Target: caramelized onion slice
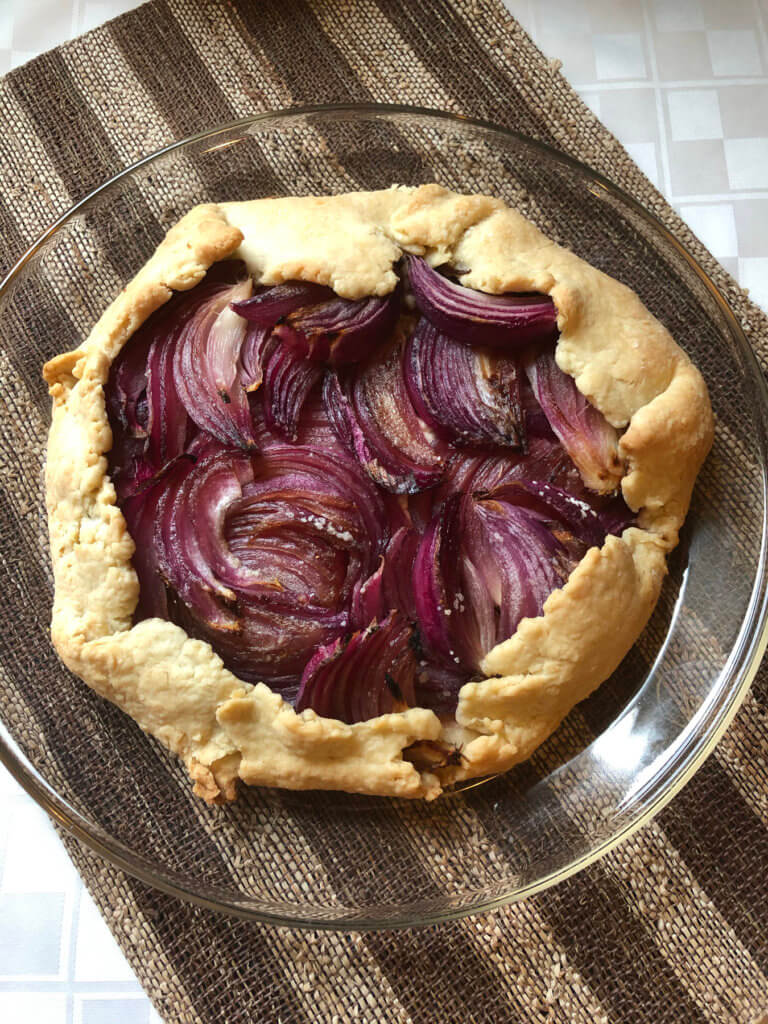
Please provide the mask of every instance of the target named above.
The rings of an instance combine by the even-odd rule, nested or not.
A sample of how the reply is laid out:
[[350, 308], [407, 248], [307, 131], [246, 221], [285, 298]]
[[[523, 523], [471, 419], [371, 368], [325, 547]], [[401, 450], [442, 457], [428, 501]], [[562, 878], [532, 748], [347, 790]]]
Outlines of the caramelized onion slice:
[[351, 449], [369, 476], [384, 489], [397, 493], [412, 493], [435, 485], [442, 476], [450, 449], [447, 444], [436, 437], [418, 416], [408, 394], [403, 371], [401, 346], [395, 342], [379, 352], [365, 364], [343, 374], [328, 373], [325, 380], [324, 399], [328, 416], [341, 441]]
[[319, 383], [323, 375], [323, 367], [307, 359], [291, 345], [277, 338], [277, 344], [270, 348], [264, 369], [263, 396], [265, 417], [268, 427], [288, 440], [297, 440], [300, 419], [305, 403], [314, 387]]
[[446, 440], [460, 445], [483, 444], [519, 447], [524, 439], [524, 424], [520, 391], [520, 371], [515, 358], [486, 349], [473, 348], [448, 336], [422, 316], [407, 343], [404, 357], [405, 377], [409, 396], [420, 417]]
[[271, 330], [283, 319], [298, 309], [329, 301], [334, 297], [333, 290], [325, 286], [303, 281], [291, 281], [279, 285], [259, 287], [250, 297], [242, 296], [235, 297], [231, 300], [233, 310], [240, 316], [251, 323]]
[[456, 495], [449, 499], [424, 532], [414, 563], [413, 576], [414, 597], [420, 636], [426, 653], [444, 668], [470, 673], [477, 671], [482, 658], [495, 644], [497, 635], [494, 607], [489, 589], [467, 556], [464, 547], [464, 536], [472, 509], [472, 497]]
[[[484, 655], [497, 643], [513, 635], [522, 618], [539, 616], [548, 594], [562, 585], [591, 542], [600, 543], [605, 534], [594, 511], [573, 507], [557, 489], [545, 484], [528, 486], [518, 482], [504, 484], [490, 494], [453, 494], [425, 530], [415, 561], [413, 581], [420, 634], [426, 650], [434, 662], [454, 672], [478, 673]], [[578, 521], [581, 536], [573, 532], [569, 520]]]
[[408, 256], [408, 273], [411, 286], [418, 307], [434, 326], [459, 341], [474, 345], [482, 345], [511, 351], [520, 350], [530, 345], [555, 338], [557, 315], [553, 302], [548, 296], [513, 294], [493, 295], [459, 285], [441, 274], [420, 257]]
[[410, 642], [411, 628], [399, 613], [391, 612], [381, 624], [374, 622], [345, 641], [338, 639], [331, 645], [320, 648], [307, 664], [303, 673], [296, 703], [297, 711], [312, 709], [319, 715], [351, 724], [386, 714], [405, 710], [414, 704], [416, 663]]
[[618, 453], [618, 432], [578, 389], [573, 378], [558, 367], [552, 348], [544, 348], [526, 361], [525, 368], [533, 391], [554, 432], [578, 468], [587, 486], [595, 492], [606, 493], [614, 491], [620, 482], [623, 470]]
[[240, 354], [246, 337], [247, 322], [230, 308], [230, 303], [251, 293], [251, 281], [247, 280], [231, 288], [222, 288], [190, 315], [182, 327], [173, 350], [173, 378], [177, 392], [188, 414], [201, 429], [225, 444], [250, 449], [256, 448], [248, 402], [241, 378]]
[[356, 301], [336, 296], [316, 305], [300, 308], [288, 315], [285, 322], [276, 328], [276, 333], [290, 342], [309, 359], [325, 362], [336, 367], [365, 360], [390, 334], [398, 319], [401, 301], [401, 292], [397, 289], [385, 297], [372, 296]]
[[419, 534], [414, 528], [401, 527], [393, 535], [376, 571], [355, 588], [352, 604], [352, 622], [358, 628], [363, 628], [376, 619], [382, 620], [391, 610], [397, 609], [411, 622], [415, 621], [417, 616], [414, 599], [412, 577], [414, 561], [420, 542]]

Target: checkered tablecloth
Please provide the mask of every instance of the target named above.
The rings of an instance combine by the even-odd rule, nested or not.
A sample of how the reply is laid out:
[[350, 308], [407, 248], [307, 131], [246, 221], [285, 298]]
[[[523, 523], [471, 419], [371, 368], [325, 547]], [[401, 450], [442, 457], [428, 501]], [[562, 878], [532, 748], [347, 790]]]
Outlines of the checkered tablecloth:
[[[614, 133], [711, 251], [765, 309], [768, 305], [768, 0], [506, 0], [507, 6], [550, 58], [563, 61], [563, 72], [594, 111]], [[159, 1020], [73, 868], [45, 816], [0, 767], [0, 984], [0, 1024], [158, 1024]], [[35, 55], [138, 5], [137, 0], [0, 0], [0, 75]]]
[[162, 1024], [86, 890], [44, 812], [19, 787], [4, 768], [0, 768], [0, 814], [3, 824], [0, 836], [0, 1024]]
[[768, 309], [768, 0], [505, 0], [507, 6], [548, 56], [563, 61], [563, 73], [605, 125], [620, 139], [630, 154], [711, 251], [764, 308]]

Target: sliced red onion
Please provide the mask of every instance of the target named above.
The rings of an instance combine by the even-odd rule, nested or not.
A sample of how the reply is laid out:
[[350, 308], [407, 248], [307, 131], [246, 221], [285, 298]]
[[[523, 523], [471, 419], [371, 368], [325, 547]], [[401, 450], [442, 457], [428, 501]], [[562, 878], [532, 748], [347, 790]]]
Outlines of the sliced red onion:
[[381, 624], [372, 623], [365, 630], [357, 632], [346, 642], [338, 639], [331, 645], [320, 648], [305, 666], [296, 703], [298, 712], [311, 709], [321, 716], [352, 724], [385, 714], [402, 711], [414, 704], [414, 684], [416, 665], [410, 642], [411, 628], [398, 612], [391, 612]]
[[285, 322], [275, 327], [275, 333], [289, 342], [309, 359], [326, 362], [333, 366], [340, 366], [364, 360], [384, 341], [394, 328], [400, 312], [401, 292], [397, 289], [385, 297], [371, 296], [357, 301], [345, 299], [337, 296], [316, 305], [299, 308], [288, 315]]
[[[248, 592], [253, 573], [258, 581], [272, 576], [293, 605], [331, 608], [347, 603], [358, 580], [371, 573], [386, 540], [382, 503], [374, 489], [347, 457], [334, 464], [309, 449], [272, 448], [254, 461], [255, 479], [243, 486], [243, 497], [231, 507], [225, 540], [239, 568], [222, 574], [223, 579], [243, 594]], [[274, 600], [282, 601], [281, 593]]]
[[544, 481], [528, 480], [512, 480], [497, 487], [488, 497], [494, 500], [503, 501], [528, 509], [567, 527], [574, 536], [589, 546], [601, 546], [605, 538], [606, 531], [598, 514], [587, 501], [576, 497], [561, 488]]
[[[168, 480], [158, 480], [153, 484], [129, 496], [122, 502], [120, 506], [136, 548], [131, 562], [137, 574], [140, 586], [139, 602], [134, 616], [136, 622], [151, 617], [169, 618], [165, 586], [160, 574], [157, 549], [154, 543], [154, 535], [159, 503], [168, 485]], [[180, 468], [173, 467], [169, 472], [179, 472]]]
[[364, 628], [377, 618], [380, 622], [392, 609], [397, 609], [412, 623], [417, 617], [413, 590], [412, 575], [414, 562], [420, 541], [419, 532], [402, 526], [392, 537], [376, 571], [363, 582], [356, 585], [352, 602], [352, 623], [357, 628]]
[[280, 285], [263, 287], [247, 298], [242, 296], [236, 297], [232, 300], [232, 309], [240, 316], [254, 324], [271, 329], [288, 315], [302, 308], [333, 300], [335, 295], [331, 288], [310, 282], [292, 281]]
[[471, 511], [471, 498], [455, 496], [448, 501], [442, 511], [433, 519], [422, 537], [413, 567], [413, 586], [420, 636], [426, 650], [438, 663], [455, 671], [475, 671], [484, 655], [495, 645], [497, 635], [494, 606], [488, 588], [464, 552], [463, 536], [466, 530], [468, 515]]
[[[384, 512], [379, 494], [344, 449], [331, 460], [319, 451], [283, 445], [273, 447], [252, 458], [254, 480], [244, 483], [241, 497], [230, 506], [225, 527], [226, 549], [232, 564], [221, 569], [221, 578], [237, 592], [242, 631], [237, 643], [223, 637], [216, 645], [228, 665], [248, 680], [263, 679], [286, 696], [293, 696], [304, 665], [317, 646], [327, 644], [347, 630], [349, 622], [347, 609], [355, 586], [375, 565], [386, 541]], [[266, 593], [262, 584], [269, 579], [278, 586]]]
[[[564, 583], [575, 562], [573, 546], [565, 545], [545, 523], [532, 511], [502, 500], [490, 499], [475, 502], [473, 522], [467, 532], [465, 542], [468, 555], [498, 610], [497, 629], [497, 642], [513, 635], [522, 618], [539, 616], [545, 600], [553, 590]], [[584, 553], [583, 545], [577, 557]]]
[[[301, 448], [311, 448], [326, 455], [330, 458], [340, 457], [346, 462], [354, 459], [346, 445], [342, 444], [328, 417], [322, 395], [322, 386], [318, 385], [307, 396], [301, 411], [294, 443]], [[283, 447], [287, 444], [284, 435], [268, 424], [262, 393], [259, 391], [250, 395], [254, 432], [259, 450], [264, 451], [272, 447]]]
[[583, 492], [584, 488], [578, 472], [559, 442], [535, 437], [530, 440], [525, 455], [520, 451], [482, 448], [462, 449], [449, 461], [443, 480], [431, 493], [434, 510], [438, 510], [451, 495], [472, 492], [489, 492], [508, 481], [524, 479], [528, 476], [569, 489], [569, 473]]
[[[384, 508], [383, 497], [371, 483], [348, 452], [328, 454], [309, 448], [281, 445], [254, 457], [255, 475], [260, 479], [272, 480], [279, 477], [287, 491], [303, 491], [312, 496], [323, 496], [329, 508], [329, 521], [331, 525], [338, 518], [338, 527], [333, 527], [338, 534], [352, 533], [354, 543], [359, 553], [365, 548], [369, 553], [360, 561], [366, 575], [373, 570], [387, 542], [387, 519]], [[351, 522], [358, 524], [352, 529]]]
[[539, 438], [551, 441], [557, 441], [557, 438], [547, 418], [534, 393], [521, 361], [520, 367], [522, 371], [520, 383], [521, 387], [521, 401], [524, 423], [524, 433], [527, 440]]
[[[576, 511], [556, 489], [541, 485], [545, 498], [519, 485], [505, 484], [491, 496], [453, 495], [424, 532], [414, 566], [413, 578], [420, 635], [431, 662], [459, 672], [478, 672], [483, 657], [495, 644], [513, 635], [522, 618], [539, 616], [546, 599], [553, 590], [564, 583], [576, 562], [583, 556], [588, 543], [576, 536], [555, 509], [577, 520]], [[579, 521], [580, 532], [591, 537], [604, 534], [593, 512], [585, 510]]]
[[397, 289], [386, 297], [371, 296], [360, 300], [350, 300], [339, 297], [330, 288], [306, 282], [290, 282], [260, 290], [249, 299], [233, 302], [232, 309], [252, 323], [275, 333], [307, 358], [337, 366], [363, 360], [383, 341], [395, 325], [400, 311], [401, 295]]
[[404, 377], [400, 345], [395, 343], [382, 350], [366, 363], [341, 376], [330, 371], [325, 378], [324, 398], [329, 418], [341, 441], [353, 451], [370, 477], [384, 489], [397, 493], [412, 493], [433, 486], [443, 474], [449, 450], [447, 444], [436, 437], [418, 416], [408, 395]]
[[231, 668], [247, 679], [261, 678], [289, 688], [297, 683], [302, 667], [318, 643], [327, 643], [347, 629], [353, 590], [372, 572], [385, 546], [387, 517], [381, 496], [348, 452], [341, 448], [332, 459], [310, 448], [276, 445], [255, 456], [238, 449], [224, 449], [213, 439], [201, 435], [192, 447], [195, 454], [183, 458], [163, 479], [159, 497], [152, 493], [153, 548], [159, 573], [174, 597], [168, 614], [195, 635], [209, 640]]
[[106, 394], [109, 415], [112, 422], [119, 423], [123, 433], [132, 438], [145, 438], [147, 433], [148, 409], [146, 394], [147, 383], [146, 370], [147, 358], [153, 338], [146, 332], [124, 347], [112, 366]]
[[422, 316], [407, 343], [404, 356], [405, 378], [409, 396], [419, 416], [441, 436], [457, 444], [490, 444], [519, 447], [524, 437], [520, 392], [520, 373], [515, 359], [492, 351], [469, 347], [443, 333]]
[[423, 651], [420, 660], [418, 651], [416, 655], [419, 664], [415, 688], [417, 706], [429, 708], [442, 716], [454, 715], [458, 701], [458, 695], [462, 686], [473, 678], [477, 679], [479, 674], [463, 670], [455, 665], [452, 667], [434, 662]]
[[434, 516], [436, 510], [442, 503], [439, 497], [444, 491], [445, 479], [437, 487], [406, 496], [408, 524], [414, 528], [421, 535]]
[[[221, 459], [215, 453], [199, 458], [194, 462], [190, 459], [180, 461], [178, 470], [167, 483], [157, 507], [154, 538], [160, 570], [165, 581], [180, 597], [200, 621], [219, 631], [238, 629], [238, 619], [234, 607], [236, 594], [218, 580], [209, 559], [211, 548], [220, 551], [223, 545], [223, 511], [228, 501], [241, 491], [239, 479], [230, 458], [247, 460], [247, 456], [229, 450]], [[200, 502], [201, 492], [208, 492], [209, 502]]]
[[277, 345], [277, 340], [274, 336], [271, 329], [255, 325], [248, 328], [240, 353], [240, 384], [248, 393], [257, 390], [261, 385], [263, 378], [263, 368], [270, 351]]
[[211, 267], [203, 281], [189, 291], [177, 293], [145, 322], [124, 347], [113, 364], [106, 390], [107, 408], [113, 428], [113, 447], [110, 453], [110, 471], [120, 498], [137, 492], [150, 480], [181, 455], [196, 433], [197, 427], [189, 418], [176, 388], [172, 370], [173, 353], [184, 324], [203, 305], [220, 292], [243, 278], [245, 268], [241, 261], [225, 261]]
[[123, 349], [113, 364], [106, 389], [106, 402], [113, 429], [113, 445], [110, 455], [110, 472], [120, 499], [138, 492], [168, 465], [181, 455], [197, 428], [189, 419], [176, 391], [172, 376], [172, 354], [175, 335], [168, 316], [159, 316], [156, 312]]
[[236, 586], [238, 595], [252, 597], [263, 596], [265, 585], [273, 589], [274, 604], [287, 600], [290, 605], [302, 608], [319, 607], [334, 610], [359, 574], [359, 562], [354, 551], [354, 536], [329, 520], [322, 501], [313, 501], [310, 496], [300, 495], [293, 500], [290, 492], [256, 486], [245, 488], [242, 499], [232, 505], [226, 537], [230, 565], [222, 577]]
[[[367, 534], [367, 524], [378, 530], [384, 517], [374, 489], [345, 452], [346, 462], [329, 464], [320, 453], [283, 446], [250, 458], [241, 454], [240, 474], [229, 473], [232, 498], [223, 515], [224, 542], [205, 554], [219, 586], [236, 594], [237, 631], [232, 631], [202, 615], [197, 594], [193, 594], [193, 604], [179, 602], [172, 611], [173, 618], [195, 635], [211, 642], [231, 670], [247, 681], [263, 680], [288, 699], [295, 697], [302, 669], [317, 646], [329, 643], [348, 629], [348, 599], [360, 574], [369, 572], [381, 549], [382, 541]], [[214, 505], [216, 496], [205, 479], [195, 494]], [[203, 456], [195, 472], [208, 473]], [[218, 515], [212, 532], [218, 532]]]
[[157, 472], [147, 459], [145, 450], [146, 440], [134, 438], [121, 431], [113, 430], [113, 444], [109, 454], [109, 473], [115, 488], [117, 498], [119, 503], [140, 492], [157, 476]]
[[230, 671], [247, 682], [264, 682], [290, 702], [295, 700], [302, 672], [313, 652], [320, 646], [329, 644], [348, 631], [348, 616], [344, 610], [327, 615], [314, 609], [291, 609], [255, 602], [241, 603], [238, 631], [225, 631], [212, 628], [193, 616], [187, 606], [171, 596], [169, 600], [170, 617], [190, 635], [210, 643]]
[[246, 449], [255, 447], [248, 400], [239, 377], [240, 354], [246, 335], [246, 321], [229, 307], [233, 300], [250, 293], [252, 283], [248, 280], [231, 288], [221, 288], [188, 317], [182, 327], [173, 351], [173, 378], [178, 393], [188, 413], [198, 426], [224, 444], [235, 445]]
[[620, 535], [627, 528], [636, 524], [636, 515], [627, 505], [622, 495], [618, 494], [597, 506], [597, 513], [604, 529], [607, 534]]
[[577, 388], [574, 379], [557, 366], [553, 350], [548, 348], [537, 353], [526, 362], [525, 367], [533, 391], [553, 430], [577, 466], [587, 486], [594, 491], [605, 493], [615, 491], [622, 475], [622, 467], [618, 454], [618, 433]]
[[[416, 705], [451, 714], [461, 685], [478, 675], [483, 657], [496, 643], [513, 634], [522, 618], [539, 615], [549, 593], [564, 582], [586, 549], [635, 521], [622, 498], [592, 491], [597, 469], [616, 457], [616, 436], [556, 365], [549, 350], [529, 362], [522, 378], [513, 357], [468, 347], [489, 326], [514, 347], [508, 300], [462, 289], [426, 267], [434, 291], [472, 298], [486, 310], [462, 333], [423, 318], [407, 345], [399, 295], [348, 303], [323, 287], [292, 282], [233, 304], [249, 313], [249, 325], [230, 306], [244, 268], [235, 264], [212, 269], [205, 281], [151, 317], [114, 363], [105, 395], [114, 438], [109, 467], [136, 549], [134, 563], [142, 589], [136, 616], [163, 615], [212, 645], [230, 669], [246, 681], [263, 680], [299, 707], [351, 722]], [[486, 309], [500, 300], [507, 320], [495, 322]], [[411, 260], [417, 281], [424, 264]]]
[[126, 345], [111, 366], [109, 379], [105, 391], [105, 402], [112, 433], [112, 445], [109, 454], [109, 473], [114, 484], [119, 502], [139, 489], [138, 477], [147, 478], [152, 476], [152, 468], [147, 465], [144, 455], [148, 416], [146, 396], [146, 360], [152, 338], [148, 335], [134, 339]]
[[555, 339], [557, 315], [552, 299], [543, 295], [517, 294], [493, 295], [462, 286], [446, 278], [420, 257], [408, 256], [408, 275], [416, 303], [424, 315], [438, 328], [458, 340], [466, 343], [518, 351], [532, 344]]
[[563, 486], [564, 468], [569, 467], [582, 492], [584, 488], [578, 472], [559, 442], [533, 438], [529, 444], [527, 453], [514, 449], [463, 448], [455, 452], [446, 465], [446, 473], [435, 488], [408, 497], [408, 510], [411, 523], [423, 532], [435, 513], [439, 511], [452, 495], [491, 491], [506, 481], [523, 478], [528, 471], [534, 477]]
[[312, 389], [320, 382], [324, 371], [322, 365], [309, 361], [291, 345], [281, 341], [269, 350], [264, 370], [263, 387], [264, 410], [267, 427], [290, 440], [296, 440], [302, 409]]
[[190, 424], [187, 410], [177, 388], [173, 368], [175, 351], [180, 331], [165, 329], [158, 332], [149, 350], [146, 368], [148, 417], [146, 454], [150, 465], [158, 470], [177, 458], [184, 452], [189, 433]]

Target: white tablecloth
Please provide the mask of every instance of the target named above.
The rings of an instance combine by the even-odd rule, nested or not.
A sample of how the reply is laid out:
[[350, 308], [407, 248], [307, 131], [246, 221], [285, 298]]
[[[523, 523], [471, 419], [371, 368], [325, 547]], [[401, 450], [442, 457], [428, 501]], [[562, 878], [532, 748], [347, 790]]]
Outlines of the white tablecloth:
[[[562, 59], [564, 74], [720, 261], [768, 310], [768, 0], [506, 0], [507, 5], [549, 57]], [[159, 1020], [73, 869], [46, 816], [0, 767], [0, 964], [0, 1024], [158, 1024]], [[0, 75], [41, 52], [138, 5], [137, 0], [0, 0]]]

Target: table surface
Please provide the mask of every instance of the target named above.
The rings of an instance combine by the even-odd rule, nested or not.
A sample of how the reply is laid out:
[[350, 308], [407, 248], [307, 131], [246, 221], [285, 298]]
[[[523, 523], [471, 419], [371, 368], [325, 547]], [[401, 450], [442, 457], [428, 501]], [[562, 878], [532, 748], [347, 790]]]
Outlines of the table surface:
[[[508, 7], [548, 56], [562, 60], [564, 74], [711, 251], [764, 308], [768, 310], [768, 0], [542, 0], [505, 0]], [[160, 1024], [158, 1018], [78, 877], [48, 819], [0, 766], [0, 815], [5, 825], [0, 836], [0, 1022], [13, 1024]], [[0, 0], [0, 75], [34, 56], [139, 5], [137, 0]]]

